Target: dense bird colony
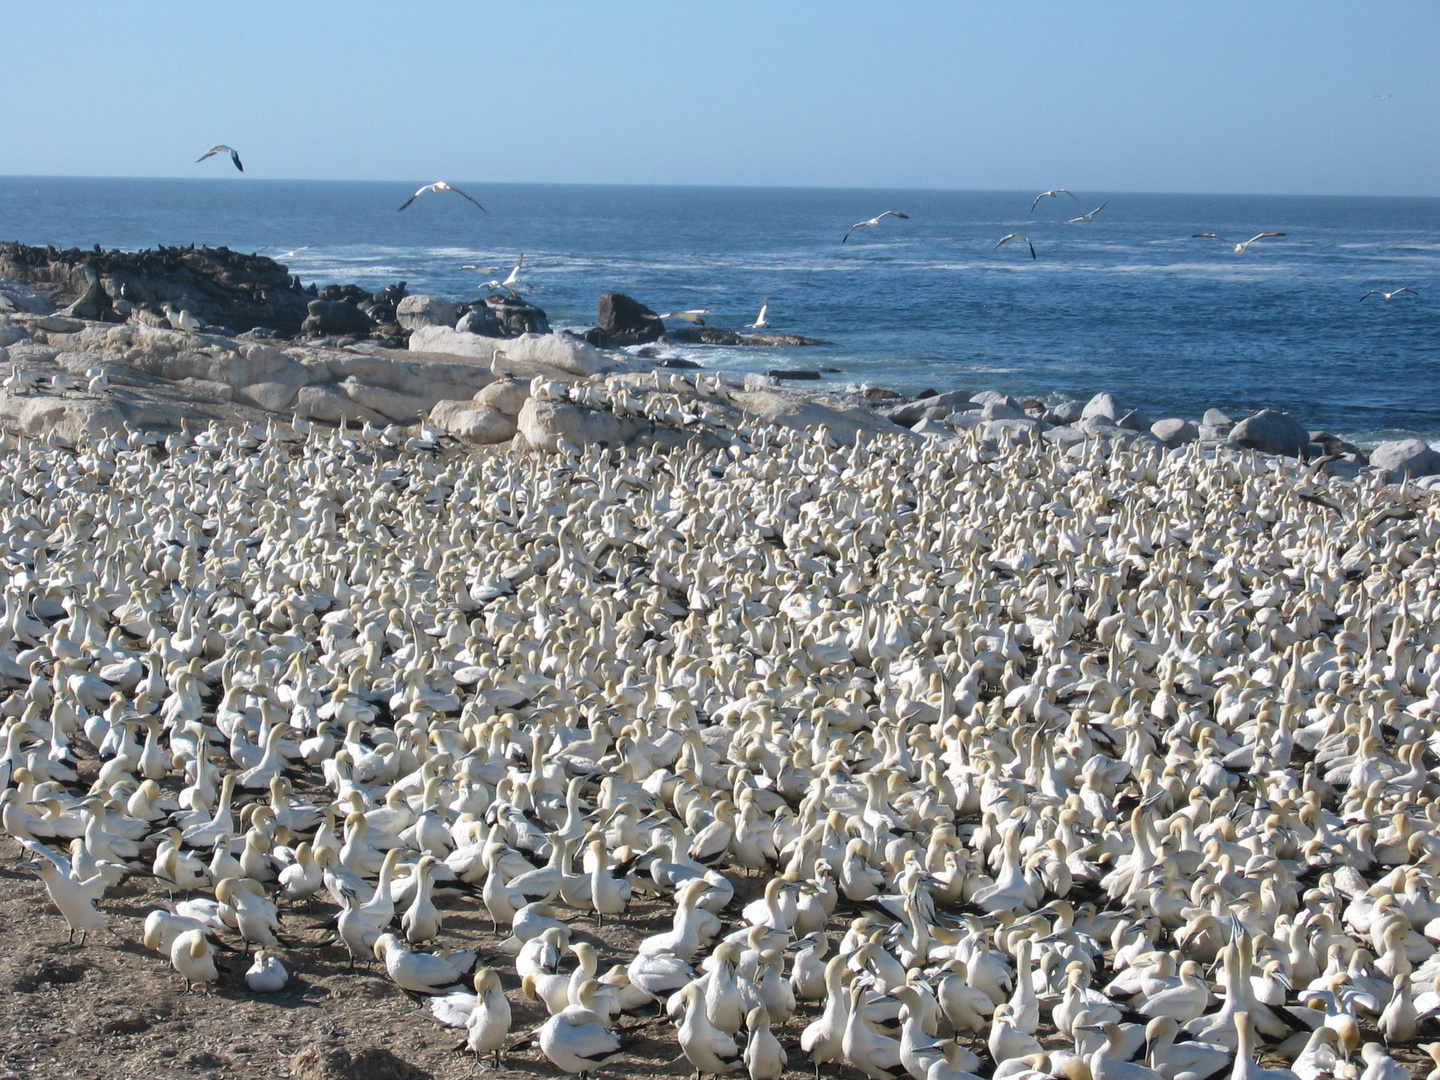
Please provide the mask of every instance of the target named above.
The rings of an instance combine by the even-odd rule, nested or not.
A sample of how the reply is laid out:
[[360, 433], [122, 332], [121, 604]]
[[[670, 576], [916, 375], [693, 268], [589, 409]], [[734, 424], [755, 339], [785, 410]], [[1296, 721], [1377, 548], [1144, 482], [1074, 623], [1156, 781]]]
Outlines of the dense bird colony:
[[[341, 946], [460, 1029], [477, 1062], [543, 1056], [567, 1074], [622, 1068], [636, 1030], [667, 1009], [684, 1070], [766, 1079], [826, 1067], [881, 1077], [1137, 1080], [1270, 1076], [1253, 1059], [1287, 1060], [1297, 1076], [1405, 1077], [1396, 1058], [1440, 1008], [1440, 839], [1435, 833], [1440, 661], [1437, 505], [1370, 481], [1352, 485], [1251, 453], [1160, 450], [888, 439], [840, 447], [820, 432], [739, 425], [724, 449], [598, 449], [548, 456], [438, 454], [430, 443], [282, 429], [114, 438], [85, 449], [7, 440], [0, 455], [4, 823], [78, 941], [108, 949], [106, 905], [152, 876], [175, 900], [146, 918], [143, 943], [190, 988], [217, 984], [216, 948], [257, 949], [226, 994], [275, 993], [309, 961], [283, 937], [287, 909], [330, 921]], [[674, 922], [605, 956], [594, 943], [646, 896], [665, 898]], [[495, 934], [455, 932], [457, 910], [493, 919]], [[550, 1019], [512, 1028], [512, 1009]]]

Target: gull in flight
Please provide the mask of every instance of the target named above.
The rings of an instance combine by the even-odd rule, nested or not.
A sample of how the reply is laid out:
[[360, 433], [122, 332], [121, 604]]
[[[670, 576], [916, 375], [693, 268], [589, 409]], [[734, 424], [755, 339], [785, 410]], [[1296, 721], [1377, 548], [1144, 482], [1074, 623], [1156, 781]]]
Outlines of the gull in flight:
[[903, 219], [908, 219], [909, 215], [898, 211], [888, 210], [868, 220], [856, 223], [849, 228], [842, 240], [842, 245], [854, 231], [861, 227], [877, 227], [882, 219], [887, 216], [893, 216]]
[[997, 250], [1006, 243], [1013, 240], [1025, 242], [1029, 248], [1033, 259], [1037, 258], [1033, 244], [1026, 236], [1016, 233], [1011, 233], [1001, 238], [994, 246], [993, 250]]
[[1066, 224], [1091, 221], [1095, 215], [1105, 208], [1108, 204], [1108, 200], [1094, 210], [1086, 214], [1061, 222]]
[[1410, 293], [1418, 296], [1417, 291], [1409, 287], [1404, 287], [1388, 292], [1379, 289], [1369, 291], [1360, 298], [1362, 302], [1371, 295], [1380, 295], [1387, 302], [1391, 300], [1396, 296], [1402, 293]]
[[1040, 200], [1046, 197], [1058, 197], [1059, 194], [1067, 194], [1073, 199], [1078, 202], [1078, 198], [1071, 193], [1068, 189], [1054, 189], [1041, 192], [1032, 203], [1032, 213]]
[[[487, 281], [478, 287], [482, 289], [502, 288], [511, 293], [513, 297], [516, 293], [513, 287], [517, 282], [519, 273], [524, 261], [524, 256], [522, 252], [505, 279]], [[477, 267], [462, 267], [462, 269], [474, 269], [479, 270], [483, 268]]]
[[397, 209], [403, 211], [421, 195], [430, 192], [452, 191], [471, 202], [484, 212], [489, 213], [479, 202], [461, 190], [442, 180], [429, 185], [421, 187]]
[[705, 326], [706, 324], [701, 316], [710, 313], [712, 309], [691, 309], [687, 310], [676, 310], [666, 313], [655, 315], [656, 320], [679, 319], [700, 326]]
[[760, 329], [770, 326], [767, 320], [768, 306], [768, 294], [762, 298], [762, 304], [756, 320], [749, 326], [756, 329]]
[[1271, 231], [1259, 233], [1242, 243], [1238, 243], [1213, 233], [1192, 234], [1192, 238], [1212, 238], [1221, 240], [1226, 243], [1233, 244], [1235, 253], [1243, 253], [1247, 247], [1260, 239], [1268, 237], [1281, 237], [1287, 235], [1283, 232]]
[[213, 147], [196, 160], [197, 163], [206, 159], [213, 155], [224, 153], [228, 153], [237, 170], [244, 172], [242, 163], [237, 151], [228, 146], [221, 144]]

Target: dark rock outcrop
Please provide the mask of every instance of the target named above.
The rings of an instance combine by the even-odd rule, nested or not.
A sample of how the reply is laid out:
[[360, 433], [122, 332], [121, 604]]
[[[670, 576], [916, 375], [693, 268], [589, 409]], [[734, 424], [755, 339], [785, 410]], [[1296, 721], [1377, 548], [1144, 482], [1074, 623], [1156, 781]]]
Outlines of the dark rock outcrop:
[[263, 326], [291, 337], [300, 331], [311, 296], [283, 265], [261, 255], [245, 255], [225, 248], [165, 247], [137, 252], [45, 248], [13, 243], [0, 243], [0, 276], [27, 284], [76, 316], [120, 323], [139, 306], [157, 313], [166, 302], [190, 311], [204, 323], [240, 332]]
[[493, 294], [485, 298], [484, 305], [492, 313], [502, 332], [499, 336], [509, 338], [528, 333], [539, 334], [549, 334], [551, 330], [546, 313], [537, 306], [514, 295]]
[[597, 328], [608, 335], [614, 346], [623, 346], [644, 344], [658, 340], [665, 332], [664, 324], [656, 312], [624, 293], [603, 293], [597, 300]]
[[787, 334], [743, 333], [720, 327], [708, 326], [689, 326], [667, 331], [666, 336], [669, 340], [686, 343], [722, 346], [749, 346], [760, 347], [817, 345], [826, 344], [825, 340]]
[[370, 318], [353, 303], [340, 300], [315, 299], [308, 303], [308, 314], [301, 327], [301, 333], [307, 335], [344, 335], [364, 337], [369, 334], [372, 324]]

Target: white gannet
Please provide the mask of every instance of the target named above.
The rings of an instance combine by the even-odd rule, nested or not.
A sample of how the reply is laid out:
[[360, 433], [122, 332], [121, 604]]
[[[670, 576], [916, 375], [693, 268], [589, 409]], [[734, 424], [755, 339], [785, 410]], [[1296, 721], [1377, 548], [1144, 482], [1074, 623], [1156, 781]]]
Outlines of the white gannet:
[[1108, 204], [1108, 199], [1099, 206], [1099, 207], [1085, 214], [1063, 221], [1062, 224], [1067, 224], [1091, 221], [1095, 215], [1105, 208]]
[[1032, 213], [1040, 200], [1047, 197], [1053, 197], [1058, 198], [1059, 193], [1068, 195], [1073, 199], [1078, 202], [1078, 198], [1071, 193], [1068, 189], [1053, 189], [1044, 191], [1037, 195], [1032, 203], [1031, 213]]
[[1418, 295], [1417, 291], [1409, 287], [1402, 287], [1388, 292], [1377, 289], [1373, 289], [1364, 294], [1360, 299], [1362, 301], [1372, 295], [1380, 295], [1385, 301], [1389, 301], [1398, 295], [1405, 293], [1409, 293], [1413, 295]]
[[849, 228], [842, 239], [842, 245], [855, 230], [861, 227], [878, 227], [883, 217], [892, 216], [903, 219], [908, 219], [909, 215], [899, 211], [888, 210], [870, 219], [856, 223]]
[[244, 169], [237, 151], [226, 145], [220, 144], [213, 147], [196, 159], [197, 163], [203, 161], [216, 154], [227, 153], [237, 169], [243, 173]]
[[768, 327], [769, 323], [767, 319], [769, 300], [768, 295], [762, 296], [762, 303], [755, 321], [749, 327], [757, 329], [762, 329]]
[[1010, 241], [1022, 241], [1026, 243], [1029, 248], [1032, 255], [1032, 259], [1038, 258], [1035, 251], [1033, 244], [1026, 236], [1016, 233], [1012, 233], [1004, 236], [995, 244], [992, 250], [998, 250], [1001, 246]]
[[177, 309], [168, 301], [163, 304], [163, 313], [173, 328], [193, 332], [197, 332], [201, 330], [204, 324], [187, 309]]
[[1270, 237], [1281, 237], [1287, 235], [1283, 232], [1270, 231], [1257, 234], [1246, 241], [1238, 243], [1213, 233], [1207, 233], [1193, 234], [1192, 238], [1214, 238], [1233, 245], [1234, 253], [1242, 253], [1252, 244], [1260, 239]]
[[466, 193], [442, 180], [419, 188], [415, 193], [405, 200], [398, 209], [402, 212], [421, 195], [426, 193], [452, 191], [471, 202], [483, 211], [488, 213], [483, 206]]

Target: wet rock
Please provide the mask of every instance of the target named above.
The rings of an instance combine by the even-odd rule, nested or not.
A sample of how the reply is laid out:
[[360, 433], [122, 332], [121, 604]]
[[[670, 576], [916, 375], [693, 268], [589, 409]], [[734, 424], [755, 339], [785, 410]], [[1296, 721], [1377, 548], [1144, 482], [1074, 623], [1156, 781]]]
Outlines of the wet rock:
[[702, 365], [694, 361], [685, 358], [672, 356], [660, 358], [654, 362], [656, 367], [672, 369], [701, 369]]
[[504, 336], [504, 330], [494, 312], [483, 304], [462, 315], [455, 323], [455, 331], [491, 338], [500, 338]]
[[812, 381], [821, 379], [821, 375], [818, 370], [798, 369], [773, 369], [766, 372], [768, 376], [778, 381]]
[[458, 317], [455, 305], [438, 297], [425, 294], [415, 294], [403, 298], [396, 307], [395, 319], [403, 329], [412, 330], [422, 325], [441, 326], [455, 326]]
[[[582, 337], [589, 343], [598, 348], [614, 349], [620, 347], [620, 342], [607, 332], [596, 326], [583, 332]], [[645, 355], [647, 350], [642, 350], [637, 355]], [[648, 351], [653, 353], [654, 349]]]
[[368, 300], [360, 301], [357, 305], [378, 325], [397, 324], [397, 312], [399, 303], [407, 295], [406, 283], [402, 281], [384, 288], [370, 296]]
[[597, 301], [597, 328], [609, 337], [615, 345], [623, 346], [644, 344], [658, 340], [665, 332], [665, 327], [658, 314], [634, 298], [622, 293], [608, 292], [600, 296]]
[[1399, 481], [1406, 475], [1418, 477], [1440, 474], [1440, 454], [1420, 439], [1405, 439], [1383, 443], [1370, 453], [1370, 464], [1382, 473], [1388, 481]]
[[551, 330], [546, 313], [537, 306], [516, 296], [493, 294], [485, 298], [484, 305], [491, 311], [501, 328], [503, 337], [515, 337], [525, 334], [549, 334]]
[[1297, 456], [1309, 445], [1309, 433], [1304, 427], [1286, 413], [1267, 409], [1243, 420], [1232, 429], [1229, 438], [1238, 445], [1267, 453]]
[[1045, 412], [1044, 417], [1048, 422], [1058, 425], [1070, 425], [1079, 421], [1083, 413], [1083, 406], [1077, 400], [1067, 400], [1056, 405]]
[[1317, 446], [1317, 453], [1327, 455], [1339, 454], [1352, 457], [1364, 464], [1368, 459], [1364, 452], [1356, 445], [1348, 441], [1324, 431], [1311, 431], [1310, 436], [1311, 443]]
[[307, 335], [352, 335], [365, 336], [369, 334], [372, 324], [370, 318], [353, 303], [346, 301], [336, 301], [318, 299], [309, 301], [307, 306], [308, 314], [301, 327], [301, 333]]
[[1116, 421], [1116, 426], [1122, 429], [1137, 432], [1147, 432], [1151, 426], [1151, 422], [1145, 414], [1136, 408], [1128, 411]]
[[1198, 426], [1192, 422], [1177, 418], [1168, 418], [1157, 421], [1151, 425], [1150, 430], [1153, 435], [1168, 447], [1173, 448], [1198, 439], [1200, 434]]
[[671, 341], [718, 346], [741, 346], [764, 347], [820, 345], [827, 343], [823, 340], [788, 334], [743, 333], [716, 326], [687, 326], [667, 331], [665, 336]]

